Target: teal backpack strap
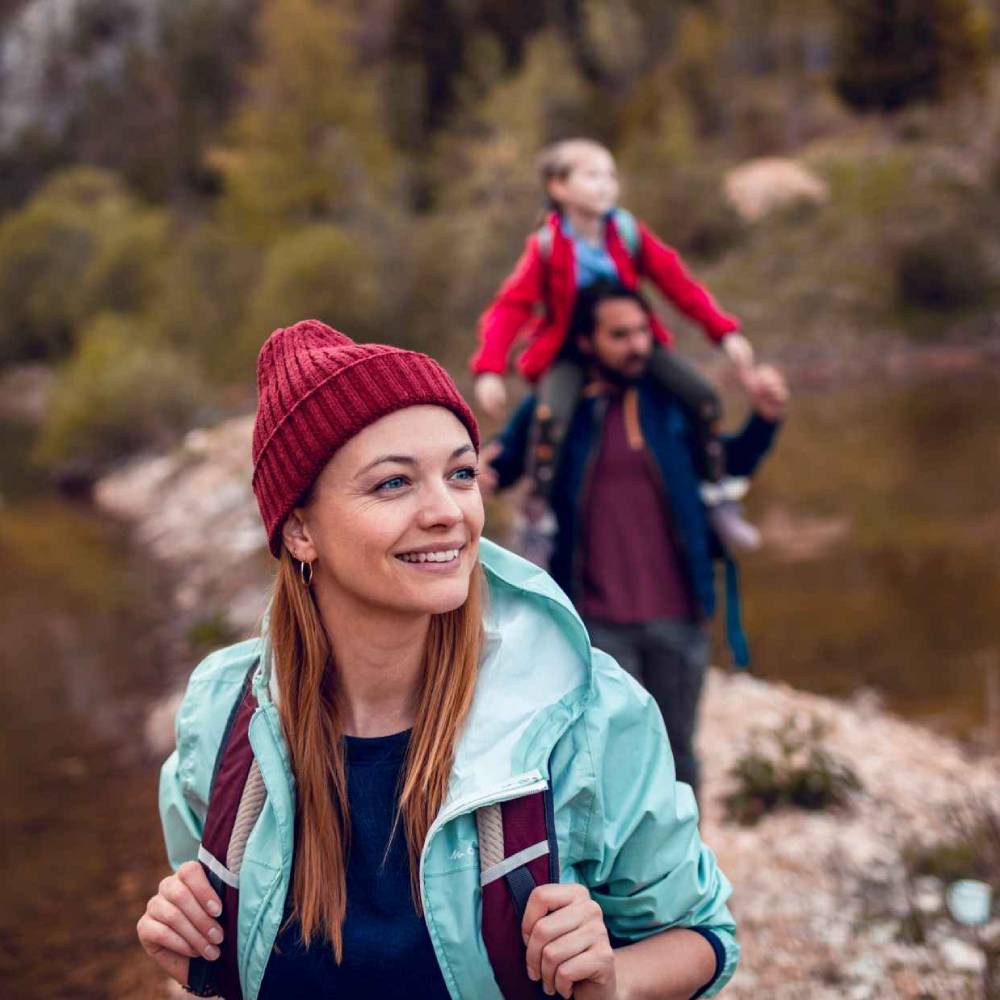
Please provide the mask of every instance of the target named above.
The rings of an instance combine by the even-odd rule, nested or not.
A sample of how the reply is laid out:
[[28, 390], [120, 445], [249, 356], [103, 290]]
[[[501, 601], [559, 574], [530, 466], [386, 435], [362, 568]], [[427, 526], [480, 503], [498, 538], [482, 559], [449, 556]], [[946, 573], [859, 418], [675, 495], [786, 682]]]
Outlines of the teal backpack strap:
[[634, 215], [626, 209], [618, 208], [613, 211], [612, 218], [616, 229], [624, 245], [633, 261], [638, 260], [640, 247], [640, 236], [638, 223]]
[[738, 566], [731, 556], [726, 555], [725, 560], [726, 633], [735, 669], [739, 671], [749, 670], [750, 654], [747, 640], [744, 630], [742, 620], [739, 574]]

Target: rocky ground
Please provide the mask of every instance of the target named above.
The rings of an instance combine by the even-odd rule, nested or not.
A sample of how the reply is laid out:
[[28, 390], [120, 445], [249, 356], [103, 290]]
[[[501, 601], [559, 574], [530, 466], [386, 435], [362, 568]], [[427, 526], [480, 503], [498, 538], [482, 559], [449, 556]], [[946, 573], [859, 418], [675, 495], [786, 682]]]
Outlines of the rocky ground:
[[[1000, 807], [1000, 759], [971, 753], [956, 743], [885, 713], [870, 694], [841, 703], [750, 676], [711, 672], [699, 734], [704, 767], [704, 834], [735, 886], [733, 902], [744, 951], [743, 962], [726, 995], [736, 998], [934, 998], [938, 1000], [983, 997], [984, 952], [945, 914], [942, 882], [907, 877], [902, 851], [913, 840], [931, 844], [951, 837], [948, 818], [974, 798]], [[133, 522], [140, 540], [177, 571], [176, 606], [194, 624], [210, 618], [225, 635], [249, 634], [256, 627], [266, 599], [269, 562], [249, 487], [250, 418], [239, 418], [213, 429], [193, 432], [175, 454], [138, 461], [100, 481], [94, 495], [102, 509]], [[823, 720], [825, 749], [854, 769], [862, 784], [843, 811], [816, 813], [789, 811], [767, 816], [755, 826], [742, 827], [726, 820], [722, 801], [733, 784], [728, 772], [753, 741], [755, 731], [778, 729], [791, 717]], [[146, 736], [158, 749], [170, 745], [173, 701], [153, 708]], [[987, 939], [1000, 938], [1000, 921], [987, 929]], [[912, 943], [914, 919], [920, 925], [922, 944]]]

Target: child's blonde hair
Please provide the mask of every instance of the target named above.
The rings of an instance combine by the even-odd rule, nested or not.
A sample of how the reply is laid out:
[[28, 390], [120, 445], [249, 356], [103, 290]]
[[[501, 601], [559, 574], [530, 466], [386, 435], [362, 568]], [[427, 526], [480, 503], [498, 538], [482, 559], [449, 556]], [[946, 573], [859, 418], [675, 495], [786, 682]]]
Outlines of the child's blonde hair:
[[538, 156], [537, 163], [539, 177], [546, 198], [552, 207], [557, 207], [548, 190], [549, 183], [554, 180], [565, 180], [580, 161], [585, 154], [598, 152], [612, 155], [610, 150], [598, 141], [582, 137], [577, 137], [558, 141], [545, 147]]

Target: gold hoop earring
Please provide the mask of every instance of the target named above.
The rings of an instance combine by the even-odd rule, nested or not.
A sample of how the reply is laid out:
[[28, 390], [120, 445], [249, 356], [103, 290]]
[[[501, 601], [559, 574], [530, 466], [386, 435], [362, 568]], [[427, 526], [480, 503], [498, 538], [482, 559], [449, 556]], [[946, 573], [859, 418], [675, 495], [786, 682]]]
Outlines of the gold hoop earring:
[[301, 561], [300, 564], [300, 576], [303, 584], [307, 589], [311, 585], [313, 578], [313, 568], [311, 562]]

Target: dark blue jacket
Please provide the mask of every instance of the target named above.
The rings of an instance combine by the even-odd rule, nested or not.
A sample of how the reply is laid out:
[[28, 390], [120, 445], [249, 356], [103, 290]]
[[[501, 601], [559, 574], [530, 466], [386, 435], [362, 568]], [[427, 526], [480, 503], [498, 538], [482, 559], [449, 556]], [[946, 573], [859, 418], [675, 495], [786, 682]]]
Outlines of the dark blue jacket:
[[[642, 384], [638, 385], [640, 426], [657, 471], [667, 508], [671, 511], [683, 569], [700, 618], [712, 617], [716, 607], [714, 560], [723, 554], [710, 527], [699, 494], [699, 481], [694, 462], [691, 423], [682, 409], [670, 399]], [[558, 527], [549, 572], [575, 602], [580, 601], [582, 514], [586, 497], [587, 479], [597, 454], [606, 403], [602, 397], [582, 398], [569, 425], [555, 473], [551, 500]], [[524, 473], [535, 399], [528, 395], [498, 437], [503, 450], [493, 462], [501, 490], [517, 481]], [[772, 444], [778, 425], [753, 414], [739, 433], [725, 438], [727, 471], [733, 476], [750, 476]], [[734, 564], [727, 560], [727, 576], [730, 604], [738, 601]], [[731, 641], [734, 627], [739, 628], [738, 604], [728, 608]], [[734, 641], [734, 658], [742, 659]]]

